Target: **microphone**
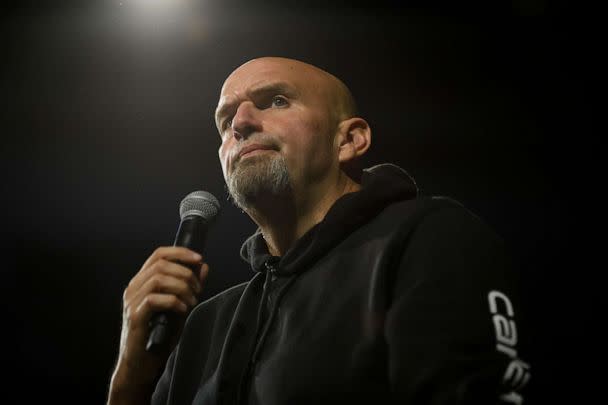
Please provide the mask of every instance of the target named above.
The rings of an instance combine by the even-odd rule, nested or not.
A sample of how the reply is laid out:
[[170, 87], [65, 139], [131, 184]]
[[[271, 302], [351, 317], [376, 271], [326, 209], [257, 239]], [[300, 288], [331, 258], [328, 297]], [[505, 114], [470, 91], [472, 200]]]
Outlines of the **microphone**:
[[[194, 191], [189, 194], [181, 201], [179, 209], [181, 221], [174, 242], [174, 246], [186, 247], [198, 253], [202, 253], [205, 243], [207, 232], [220, 210], [220, 205], [217, 199], [211, 194], [205, 191]], [[172, 321], [172, 314], [167, 312], [159, 312], [152, 317], [149, 323], [150, 331], [146, 347], [146, 351], [154, 353], [160, 353], [166, 345], [171, 335]], [[195, 271], [194, 265], [177, 262]]]

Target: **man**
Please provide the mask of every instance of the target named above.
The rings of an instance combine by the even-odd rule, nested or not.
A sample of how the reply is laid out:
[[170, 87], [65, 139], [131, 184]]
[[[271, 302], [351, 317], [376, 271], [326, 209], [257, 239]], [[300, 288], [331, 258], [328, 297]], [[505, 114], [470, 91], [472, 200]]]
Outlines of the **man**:
[[[502, 242], [476, 217], [451, 199], [418, 196], [415, 184], [399, 167], [386, 164], [362, 171], [356, 162], [370, 148], [371, 132], [368, 123], [356, 115], [355, 104], [347, 87], [333, 75], [302, 62], [280, 58], [257, 58], [239, 67], [223, 83], [215, 121], [222, 139], [219, 156], [230, 195], [260, 228], [243, 245], [241, 253], [256, 273], [249, 282], [234, 287], [195, 307], [169, 351], [160, 357], [145, 351], [149, 320], [156, 311], [174, 311], [182, 318], [195, 306], [209, 268], [198, 254], [181, 247], [157, 248], [125, 290], [123, 324], [119, 356], [110, 387], [110, 404], [242, 404], [406, 403], [410, 404], [519, 403], [529, 376], [529, 366], [520, 359], [517, 329], [520, 311], [511, 269]], [[199, 276], [176, 262], [201, 265]]]

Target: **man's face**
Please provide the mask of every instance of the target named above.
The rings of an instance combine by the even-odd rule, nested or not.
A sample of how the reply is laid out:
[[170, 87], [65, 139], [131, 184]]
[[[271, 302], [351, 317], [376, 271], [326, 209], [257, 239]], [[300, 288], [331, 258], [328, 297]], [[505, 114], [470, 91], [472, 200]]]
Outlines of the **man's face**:
[[[309, 65], [285, 59], [264, 58], [252, 61], [242, 66], [232, 73], [224, 84], [216, 113], [216, 121], [222, 142], [219, 153], [224, 176], [232, 195], [231, 185], [249, 183], [249, 192], [261, 191], [280, 192], [271, 182], [287, 182], [292, 190], [302, 190], [326, 177], [332, 168], [338, 167], [333, 145], [333, 135], [337, 127], [337, 121], [329, 114], [330, 86], [327, 77]], [[276, 173], [282, 169], [288, 173]]]

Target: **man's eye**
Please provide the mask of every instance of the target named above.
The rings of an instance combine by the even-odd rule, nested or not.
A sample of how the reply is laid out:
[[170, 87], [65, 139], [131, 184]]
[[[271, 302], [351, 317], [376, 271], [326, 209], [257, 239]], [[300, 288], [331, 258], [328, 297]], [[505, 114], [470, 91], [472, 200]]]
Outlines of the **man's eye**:
[[232, 120], [231, 118], [224, 121], [223, 130], [224, 128], [224, 130], [231, 127], [232, 125]]
[[272, 105], [276, 107], [282, 107], [287, 105], [288, 104], [286, 98], [283, 96], [274, 96], [272, 99]]

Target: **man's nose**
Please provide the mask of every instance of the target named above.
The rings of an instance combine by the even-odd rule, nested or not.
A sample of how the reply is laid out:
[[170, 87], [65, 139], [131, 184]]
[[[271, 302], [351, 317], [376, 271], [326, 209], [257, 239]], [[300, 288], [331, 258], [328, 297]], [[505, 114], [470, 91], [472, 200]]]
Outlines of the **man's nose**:
[[258, 116], [259, 111], [253, 102], [248, 101], [240, 104], [232, 120], [232, 128], [234, 136], [237, 140], [245, 139], [255, 132], [262, 132], [262, 126]]

